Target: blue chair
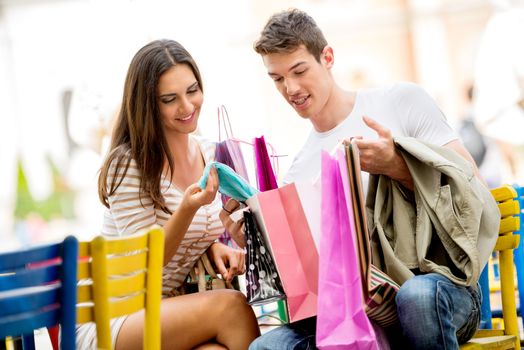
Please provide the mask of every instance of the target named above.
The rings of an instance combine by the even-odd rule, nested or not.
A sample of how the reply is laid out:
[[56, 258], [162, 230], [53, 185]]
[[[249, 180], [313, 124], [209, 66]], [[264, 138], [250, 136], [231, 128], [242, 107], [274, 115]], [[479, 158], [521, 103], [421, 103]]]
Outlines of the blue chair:
[[32, 247], [19, 251], [0, 254], [0, 338], [3, 342], [6, 337], [21, 337], [24, 349], [35, 350], [34, 330], [45, 327], [60, 325], [62, 334], [61, 349], [75, 349], [76, 308], [78, 245], [76, 237], [68, 236], [63, 242]]
[[520, 187], [517, 185], [513, 185], [517, 193], [517, 197], [520, 207], [520, 241], [519, 247], [514, 251], [514, 261], [517, 273], [517, 277], [519, 300], [519, 306], [517, 309], [518, 314], [522, 317], [523, 327], [524, 325], [524, 318], [522, 314], [522, 310], [524, 310], [524, 187]]

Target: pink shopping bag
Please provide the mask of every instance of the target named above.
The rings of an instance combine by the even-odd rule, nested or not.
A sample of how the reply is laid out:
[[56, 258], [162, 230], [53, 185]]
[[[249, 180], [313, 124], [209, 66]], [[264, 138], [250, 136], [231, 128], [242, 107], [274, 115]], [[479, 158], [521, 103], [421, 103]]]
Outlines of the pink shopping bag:
[[372, 325], [366, 314], [363, 297], [363, 283], [360, 271], [355, 234], [355, 225], [352, 212], [353, 208], [351, 202], [346, 202], [345, 190], [343, 182], [341, 173], [346, 167], [339, 167], [339, 159], [346, 160], [343, 152], [339, 151], [334, 159], [325, 151], [322, 155], [322, 175], [321, 224], [319, 284], [316, 340], [318, 348], [325, 349], [378, 350], [377, 338]]
[[[316, 215], [306, 215], [306, 211], [310, 211], [311, 200], [306, 200], [307, 204], [301, 202], [307, 198], [315, 198], [315, 190], [314, 186], [295, 184], [290, 184], [280, 188], [262, 192], [248, 199], [247, 203], [255, 217], [262, 233], [266, 238], [286, 295], [290, 321], [293, 322], [316, 315], [317, 311], [318, 276], [318, 252], [314, 236], [315, 225], [313, 221]], [[316, 201], [317, 207], [320, 201]]]

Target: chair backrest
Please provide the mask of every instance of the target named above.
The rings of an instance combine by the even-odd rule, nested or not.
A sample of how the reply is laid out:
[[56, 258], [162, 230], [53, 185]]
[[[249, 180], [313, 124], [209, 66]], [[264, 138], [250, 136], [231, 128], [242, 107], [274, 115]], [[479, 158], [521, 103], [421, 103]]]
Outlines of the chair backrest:
[[75, 349], [75, 327], [78, 242], [74, 236], [67, 236], [63, 242], [36, 246], [19, 251], [0, 254], [0, 339], [22, 336], [24, 349], [35, 349], [33, 331], [39, 328], [60, 325], [62, 330], [62, 349]]
[[97, 347], [104, 349], [111, 349], [110, 319], [130, 314], [145, 308], [144, 341], [144, 349], [160, 349], [160, 310], [164, 245], [164, 237], [162, 228], [153, 228], [144, 234], [115, 239], [107, 239], [101, 236], [96, 237], [90, 242], [80, 242], [79, 251], [78, 280], [91, 279], [92, 283], [83, 284], [79, 283], [78, 290], [77, 323], [95, 322], [97, 333]]
[[514, 233], [520, 230], [520, 209], [516, 191], [510, 186], [503, 186], [490, 191], [497, 202], [501, 214], [501, 218], [499, 232], [499, 237], [495, 246], [494, 250], [499, 252], [500, 278], [501, 285], [502, 307], [504, 323], [504, 333], [507, 335], [516, 335], [516, 344], [515, 348], [520, 349], [519, 331], [518, 327], [515, 298], [515, 293], [513, 255], [513, 250], [518, 247], [520, 239], [519, 235]]

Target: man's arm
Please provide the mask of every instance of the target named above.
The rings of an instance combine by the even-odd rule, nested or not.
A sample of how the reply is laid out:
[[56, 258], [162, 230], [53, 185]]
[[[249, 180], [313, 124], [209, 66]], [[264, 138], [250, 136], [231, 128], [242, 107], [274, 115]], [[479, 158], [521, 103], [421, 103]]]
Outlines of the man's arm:
[[[406, 163], [400, 153], [396, 148], [390, 131], [369, 117], [363, 117], [364, 123], [377, 132], [379, 138], [375, 140], [365, 140], [361, 138], [357, 138], [356, 143], [359, 148], [360, 153], [361, 169], [372, 174], [378, 174], [385, 175], [399, 182], [408, 189], [413, 190], [413, 180]], [[452, 149], [468, 161], [473, 165], [475, 175], [484, 182], [472, 157], [459, 140], [453, 140], [444, 145], [444, 147]]]
[[460, 155], [471, 163], [473, 167], [474, 172], [478, 179], [479, 179], [486, 185], [487, 185], [483, 178], [481, 176], [478, 168], [473, 158], [469, 152], [464, 146], [460, 140], [454, 140], [444, 145], [444, 147], [449, 148], [455, 151]]

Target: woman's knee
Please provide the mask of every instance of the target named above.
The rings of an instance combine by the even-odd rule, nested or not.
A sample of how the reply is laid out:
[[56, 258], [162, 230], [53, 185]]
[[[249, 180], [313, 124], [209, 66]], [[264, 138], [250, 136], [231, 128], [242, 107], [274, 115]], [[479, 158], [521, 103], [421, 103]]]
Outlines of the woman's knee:
[[222, 289], [224, 290], [215, 290], [211, 292], [207, 292], [211, 297], [207, 301], [210, 307], [217, 310], [224, 316], [230, 314], [236, 317], [246, 312], [252, 313], [252, 308], [248, 305], [245, 297], [240, 291], [234, 290]]

